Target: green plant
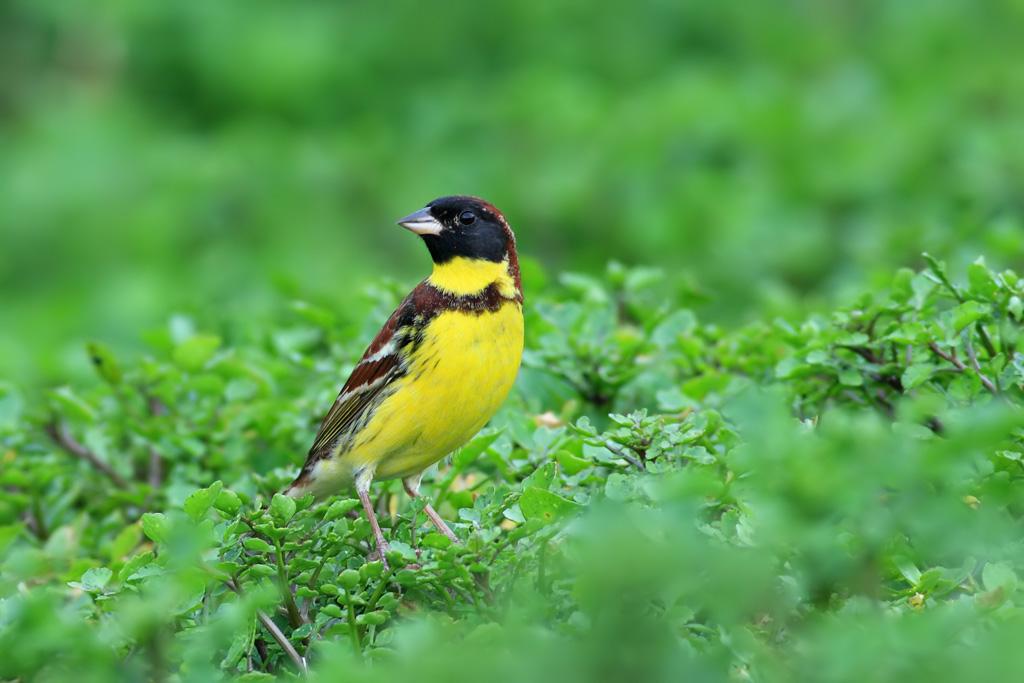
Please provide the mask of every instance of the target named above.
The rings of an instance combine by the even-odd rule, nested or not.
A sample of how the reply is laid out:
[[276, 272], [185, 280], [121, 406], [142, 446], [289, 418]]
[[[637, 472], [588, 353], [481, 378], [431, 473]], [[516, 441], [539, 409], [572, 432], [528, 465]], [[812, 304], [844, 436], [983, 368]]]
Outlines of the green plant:
[[27, 401], [12, 384], [0, 386], [0, 675], [28, 680], [257, 680], [308, 676], [325, 680], [585, 680], [626, 675], [642, 680], [921, 680], [1011, 677], [1024, 662], [1013, 643], [1022, 636], [1024, 445], [1022, 356], [1018, 351], [1024, 281], [975, 261], [962, 284], [930, 257], [925, 271], [905, 271], [827, 316], [759, 321], [726, 330], [667, 300], [658, 272], [611, 266], [604, 279], [573, 276], [531, 297], [526, 364], [514, 397], [487, 429], [437, 469], [424, 489], [464, 542], [456, 546], [435, 531], [393, 481], [373, 490], [391, 544], [390, 571], [368, 558], [369, 530], [356, 501], [343, 495], [318, 505], [277, 495], [298, 464], [321, 406], [366, 340], [338, 334], [339, 313], [297, 303], [260, 338], [232, 340], [229, 330], [204, 334], [180, 317], [149, 339], [150, 353], [138, 359], [118, 358], [99, 344], [89, 348], [98, 379]]

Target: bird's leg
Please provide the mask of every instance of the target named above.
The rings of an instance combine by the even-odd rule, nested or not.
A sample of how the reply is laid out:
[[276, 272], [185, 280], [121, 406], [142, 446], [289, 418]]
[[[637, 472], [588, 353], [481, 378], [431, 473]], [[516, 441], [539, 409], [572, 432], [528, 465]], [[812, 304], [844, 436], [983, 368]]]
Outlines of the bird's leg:
[[[424, 505], [424, 512], [439, 531], [446, 536], [454, 543], [459, 544], [459, 539], [440, 516], [428, 501]], [[414, 499], [420, 497], [419, 489], [422, 473], [402, 479], [405, 490], [410, 497]]]
[[388, 544], [384, 537], [379, 525], [375, 511], [369, 497], [369, 489], [373, 474], [373, 469], [367, 468], [362, 471], [356, 476], [355, 487], [371, 527], [375, 540], [377, 552], [386, 572], [389, 568], [385, 555], [389, 549]]

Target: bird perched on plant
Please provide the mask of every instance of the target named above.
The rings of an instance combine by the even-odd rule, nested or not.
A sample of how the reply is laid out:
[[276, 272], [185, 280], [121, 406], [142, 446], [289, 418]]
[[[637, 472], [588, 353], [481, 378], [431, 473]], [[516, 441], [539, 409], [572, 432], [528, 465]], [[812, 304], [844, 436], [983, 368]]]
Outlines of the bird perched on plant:
[[[397, 222], [422, 238], [432, 258], [434, 271], [403, 300], [362, 356], [321, 425], [301, 472], [285, 493], [298, 498], [311, 492], [319, 498], [353, 485], [367, 515], [382, 560], [387, 547], [368, 494], [372, 480], [402, 478], [406, 493], [417, 498], [422, 471], [471, 439], [502, 405], [518, 373], [523, 346], [523, 299], [514, 235], [502, 213], [489, 203], [475, 197], [453, 196], [438, 199]], [[457, 537], [428, 503], [423, 509], [439, 531], [458, 543]]]

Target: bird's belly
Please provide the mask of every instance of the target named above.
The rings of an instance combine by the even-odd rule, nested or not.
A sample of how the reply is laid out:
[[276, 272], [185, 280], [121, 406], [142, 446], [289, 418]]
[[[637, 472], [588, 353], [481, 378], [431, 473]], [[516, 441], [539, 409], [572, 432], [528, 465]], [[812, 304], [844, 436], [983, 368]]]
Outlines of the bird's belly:
[[355, 469], [375, 464], [377, 479], [409, 476], [422, 470], [465, 443], [484, 426], [502, 404], [513, 385], [520, 363], [523, 345], [523, 319], [520, 305], [510, 301], [496, 311], [480, 313], [450, 311], [440, 314], [425, 327], [422, 340], [399, 387], [379, 406], [370, 422], [345, 458]]

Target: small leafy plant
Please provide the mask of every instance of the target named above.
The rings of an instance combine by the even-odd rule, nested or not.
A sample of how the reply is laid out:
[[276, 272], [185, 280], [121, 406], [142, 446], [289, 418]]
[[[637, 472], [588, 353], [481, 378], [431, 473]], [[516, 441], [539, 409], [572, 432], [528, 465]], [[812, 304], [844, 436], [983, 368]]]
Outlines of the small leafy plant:
[[300, 461], [322, 407], [365, 342], [340, 313], [299, 302], [259, 340], [198, 331], [183, 317], [148, 337], [149, 355], [119, 359], [99, 343], [89, 346], [97, 381], [28, 399], [7, 383], [0, 392], [0, 678], [26, 680], [263, 680], [308, 677], [326, 680], [537, 680], [628, 676], [641, 680], [910, 680], [1010, 678], [1024, 663], [1014, 643], [1024, 636], [1021, 525], [1024, 520], [1024, 358], [1017, 349], [1024, 311], [1024, 280], [975, 261], [962, 283], [928, 256], [924, 271], [898, 271], [889, 283], [826, 315], [758, 321], [727, 330], [667, 300], [659, 273], [613, 265], [603, 279], [571, 276], [530, 299], [526, 359], [516, 393], [489, 427], [435, 470], [423, 490], [460, 536], [460, 545], [437, 533], [393, 481], [374, 486], [375, 503], [390, 541], [389, 568], [368, 557], [372, 542], [357, 501], [343, 494], [317, 505], [278, 494]]

